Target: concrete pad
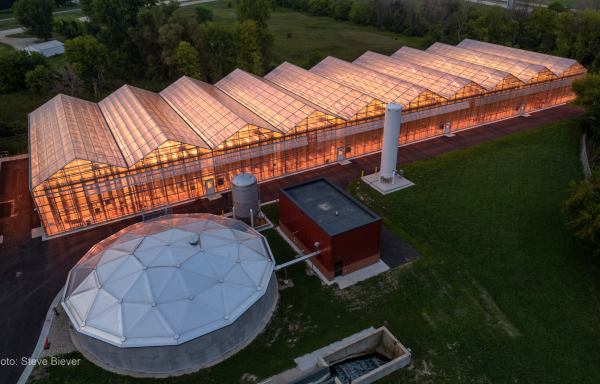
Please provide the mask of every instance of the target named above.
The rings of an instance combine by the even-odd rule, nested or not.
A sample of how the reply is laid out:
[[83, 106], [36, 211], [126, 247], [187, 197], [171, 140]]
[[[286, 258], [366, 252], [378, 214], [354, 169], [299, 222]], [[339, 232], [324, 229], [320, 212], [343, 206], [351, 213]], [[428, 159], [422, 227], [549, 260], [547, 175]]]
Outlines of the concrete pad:
[[445, 134], [444, 136], [449, 137], [454, 137], [456, 136], [452, 133], [447, 133], [449, 134]]
[[354, 272], [349, 275], [355, 282], [359, 282], [367, 279], [377, 275], [386, 271], [390, 269], [381, 259], [378, 263], [371, 265], [367, 267]]
[[216, 194], [213, 194], [206, 197], [211, 201], [216, 200], [222, 198], [222, 195], [218, 193], [214, 193]]
[[[371, 327], [360, 332], [350, 336], [342, 340], [329, 345], [311, 353], [295, 359], [294, 360], [298, 365], [298, 369], [305, 374], [310, 369], [316, 369], [317, 367], [318, 358], [327, 353], [333, 350], [338, 348], [342, 345], [346, 344], [359, 338], [376, 330], [372, 327]], [[311, 361], [315, 362], [309, 368], [308, 364]], [[302, 368], [299, 362], [302, 362]]]
[[308, 354], [294, 360], [297, 364], [297, 368], [295, 368], [301, 371], [305, 371], [316, 366], [317, 362], [310, 354]]
[[0, 244], [4, 243], [3, 242], [3, 237], [4, 236], [0, 235]]
[[381, 260], [377, 263], [372, 265], [351, 273], [343, 276], [339, 276], [334, 279], [334, 282], [337, 283], [340, 289], [344, 289], [359, 282], [384, 272], [390, 269], [388, 265], [387, 265]]
[[31, 231], [31, 235], [32, 239], [35, 238], [40, 237], [44, 237], [45, 233], [42, 227], [37, 227], [39, 228], [33, 228]]
[[353, 163], [349, 160], [342, 160], [344, 161], [340, 161], [337, 163], [343, 166], [344, 165], [348, 165]]
[[373, 174], [362, 177], [362, 180], [376, 190], [384, 195], [406, 188], [414, 185], [416, 185], [405, 178], [401, 178], [398, 176], [396, 176], [393, 184], [385, 182], [379, 182], [379, 174]]
[[400, 266], [405, 265], [423, 256], [402, 239], [394, 234], [393, 232], [384, 226], [382, 226], [380, 246], [380, 259], [384, 262], [391, 268], [396, 268]]

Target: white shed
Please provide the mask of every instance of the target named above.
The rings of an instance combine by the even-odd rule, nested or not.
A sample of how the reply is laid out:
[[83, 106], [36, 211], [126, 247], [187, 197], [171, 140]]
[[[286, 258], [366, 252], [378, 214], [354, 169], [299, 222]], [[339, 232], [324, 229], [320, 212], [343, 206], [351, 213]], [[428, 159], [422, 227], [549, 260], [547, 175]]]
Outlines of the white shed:
[[42, 54], [46, 57], [56, 56], [64, 53], [64, 47], [63, 43], [57, 40], [53, 40], [47, 42], [31, 45], [23, 49], [29, 52], [38, 52]]

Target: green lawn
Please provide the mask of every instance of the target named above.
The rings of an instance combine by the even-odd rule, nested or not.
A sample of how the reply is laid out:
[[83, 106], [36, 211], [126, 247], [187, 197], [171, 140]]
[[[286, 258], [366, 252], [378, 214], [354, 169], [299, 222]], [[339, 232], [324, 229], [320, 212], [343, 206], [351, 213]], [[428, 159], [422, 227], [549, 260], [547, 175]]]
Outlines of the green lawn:
[[[331, 55], [344, 60], [353, 61], [368, 50], [388, 55], [393, 53], [405, 45], [421, 49], [425, 48], [423, 39], [403, 37], [390, 32], [382, 32], [373, 27], [361, 26], [346, 22], [338, 22], [328, 17], [319, 17], [285, 8], [278, 7], [272, 12], [269, 27], [275, 34], [276, 63], [287, 61], [297, 65], [302, 65], [307, 61], [309, 54], [316, 51], [325, 56]], [[226, 24], [232, 24], [235, 20], [235, 8], [226, 8], [227, 0], [221, 0], [200, 5], [213, 10], [214, 14], [214, 21]], [[195, 5], [181, 8], [190, 16], [195, 13]], [[291, 33], [292, 37], [288, 39], [286, 33]]]
[[[354, 181], [349, 190], [383, 217], [385, 224], [423, 254], [422, 258], [407, 266], [387, 272], [342, 291], [322, 284], [316, 276], [309, 276], [302, 262], [287, 269], [294, 286], [280, 291], [280, 302], [272, 320], [262, 334], [247, 348], [220, 364], [193, 374], [161, 380], [166, 383], [240, 383], [244, 373], [256, 375], [260, 380], [294, 367], [293, 359], [367, 328], [385, 326], [413, 353], [413, 368], [398, 371], [376, 383], [381, 384], [404, 383], [597, 383], [600, 376], [600, 315], [598, 261], [591, 262], [588, 251], [566, 230], [559, 210], [568, 181], [583, 177], [577, 155], [580, 135], [570, 119], [402, 167], [406, 176], [417, 185], [390, 195], [380, 195], [362, 182]], [[139, 383], [151, 381], [111, 374], [84, 361], [79, 368], [53, 366], [45, 370], [49, 374], [37, 382], [102, 383]], [[290, 260], [294, 253], [275, 230], [264, 231], [278, 264]], [[275, 204], [264, 211], [274, 220]]]
[[9, 45], [4, 43], [0, 43], [0, 55], [6, 54], [14, 51], [14, 49], [13, 47]]

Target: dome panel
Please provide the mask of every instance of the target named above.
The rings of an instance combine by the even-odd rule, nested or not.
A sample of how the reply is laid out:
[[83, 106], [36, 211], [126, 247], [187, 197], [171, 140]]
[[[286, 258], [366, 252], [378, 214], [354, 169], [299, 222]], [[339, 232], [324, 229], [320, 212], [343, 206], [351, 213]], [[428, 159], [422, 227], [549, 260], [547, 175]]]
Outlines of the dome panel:
[[148, 266], [152, 261], [164, 248], [161, 246], [158, 247], [150, 248], [142, 250], [141, 251], [139, 246], [134, 253], [134, 254], [138, 259], [144, 266]]
[[143, 267], [136, 257], [132, 255], [125, 259], [125, 260], [115, 271], [108, 279], [105, 284], [109, 284], [113, 282], [121, 279], [127, 276], [141, 271]]
[[224, 283], [243, 286], [248, 287], [255, 291], [257, 286], [252, 280], [241, 266], [242, 265], [238, 264], [234, 266], [234, 267], [223, 280], [224, 280]]
[[207, 233], [202, 233], [200, 237], [202, 238], [200, 240], [202, 248], [206, 250], [230, 244], [233, 244], [238, 241], [230, 240], [221, 237], [217, 237], [209, 235], [211, 232]]
[[152, 308], [150, 304], [143, 304], [137, 303], [125, 302], [121, 304], [123, 327], [123, 333], [128, 334], [136, 325]]
[[106, 263], [110, 262], [118, 258], [121, 258], [126, 256], [130, 253], [129, 252], [120, 250], [112, 249], [108, 249], [104, 251], [103, 250], [102, 256], [98, 265], [102, 265]]
[[191, 296], [194, 296], [202, 292], [214, 284], [218, 283], [218, 279], [206, 277], [206, 275], [199, 275], [193, 272], [183, 268], [179, 269], [187, 289]]
[[125, 294], [133, 284], [141, 272], [130, 274], [118, 280], [102, 285], [102, 288], [112, 294], [116, 297], [123, 297]]
[[205, 252], [206, 256], [217, 275], [222, 280], [236, 264], [236, 261], [229, 259], [213, 254], [209, 252]]
[[128, 302], [132, 302], [147, 303], [153, 301], [152, 295], [146, 273], [141, 273], [133, 284], [126, 293], [122, 300]]
[[143, 319], [125, 336], [129, 338], [142, 337], [147, 337], [148, 334], [151, 334], [155, 337], [167, 336], [171, 336], [175, 333], [170, 329], [170, 327], [167, 322], [162, 317], [157, 309], [153, 308], [153, 309], [149, 311]]
[[231, 245], [226, 245], [221, 247], [215, 248], [211, 248], [209, 252], [218, 256], [224, 257], [233, 260], [237, 261], [238, 259], [238, 250], [240, 246], [239, 244], [229, 244]]
[[104, 283], [126, 259], [125, 257], [121, 257], [111, 261], [103, 264], [98, 267], [96, 271], [98, 278], [99, 284], [104, 284]]
[[175, 271], [175, 267], [159, 267], [155, 268], [149, 268], [146, 270], [149, 279], [151, 291], [153, 296], [155, 299], [159, 297], [161, 292], [168, 282]]
[[109, 294], [103, 290], [99, 290], [98, 294], [97, 294], [93, 304], [87, 316], [86, 317], [86, 321], [91, 320], [99, 316], [105, 312], [110, 308], [115, 306], [118, 304], [118, 300], [113, 296]]
[[218, 283], [209, 288], [197, 295], [194, 299], [223, 315], [226, 314], [223, 294], [222, 289], [223, 283]]
[[80, 319], [85, 319], [88, 311], [93, 303], [98, 291], [97, 289], [91, 289], [81, 293], [71, 296], [69, 300], [72, 305], [76, 311]]
[[99, 316], [86, 322], [86, 325], [88, 325], [106, 332], [112, 332], [120, 327], [121, 321], [120, 311], [118, 306], [114, 306]]
[[[213, 311], [206, 307], [197, 305], [198, 302], [191, 301], [183, 318], [180, 325], [178, 332], [181, 334], [188, 332], [199, 327], [222, 319], [224, 317], [218, 313]], [[203, 318], [203, 323], [199, 324], [197, 320], [199, 318]]]
[[190, 293], [187, 289], [182, 279], [178, 270], [172, 274], [171, 279], [167, 283], [165, 287], [156, 301], [157, 303], [161, 303], [168, 302], [187, 297], [189, 297]]
[[166, 321], [167, 321], [172, 329], [176, 332], [180, 333], [179, 328], [180, 328], [179, 323], [180, 324], [185, 313], [189, 305], [190, 301], [189, 299], [180, 299], [180, 300], [162, 303], [157, 304], [157, 307]]

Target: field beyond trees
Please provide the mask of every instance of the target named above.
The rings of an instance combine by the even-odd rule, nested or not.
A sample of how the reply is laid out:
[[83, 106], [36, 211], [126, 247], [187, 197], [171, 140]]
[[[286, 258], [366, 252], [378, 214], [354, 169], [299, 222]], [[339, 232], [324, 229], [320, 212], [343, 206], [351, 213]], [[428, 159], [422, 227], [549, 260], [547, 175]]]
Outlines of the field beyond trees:
[[[166, 383], [242, 383], [242, 375], [249, 373], [261, 380], [294, 367], [293, 359], [367, 328], [385, 326], [414, 354], [411, 366], [380, 380], [376, 384], [417, 383], [596, 383], [600, 373], [600, 313], [598, 260], [589, 258], [591, 251], [566, 231], [559, 204], [566, 199], [566, 185], [570, 181], [583, 178], [578, 156], [580, 133], [570, 119], [402, 167], [405, 176], [417, 185], [383, 197], [358, 179], [350, 184], [350, 192], [384, 218], [384, 224], [422, 253], [423, 257], [408, 265], [385, 273], [343, 290], [323, 285], [316, 276], [309, 276], [304, 262], [292, 266], [286, 271], [294, 286], [280, 291], [280, 301], [271, 321], [263, 333], [245, 349], [224, 362], [193, 374], [161, 380]], [[36, 383], [139, 383], [152, 381], [111, 374], [85, 361], [78, 367], [55, 366], [35, 369]], [[278, 264], [292, 259], [294, 252], [273, 229], [264, 232]], [[278, 208], [274, 205], [264, 210], [275, 219]]]

